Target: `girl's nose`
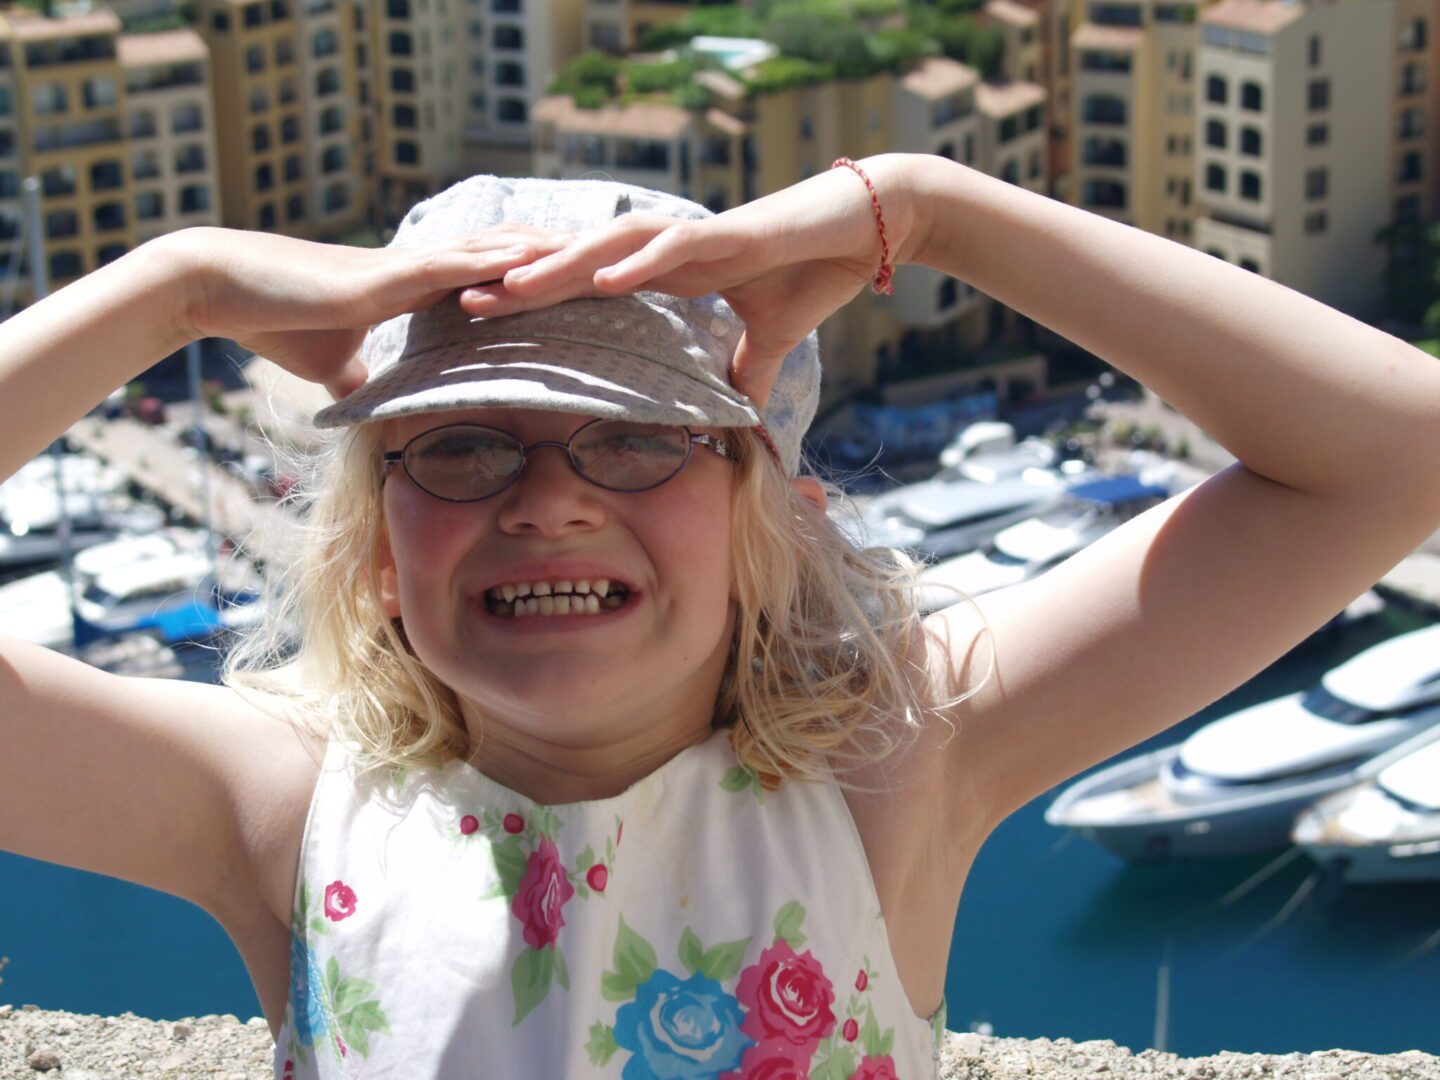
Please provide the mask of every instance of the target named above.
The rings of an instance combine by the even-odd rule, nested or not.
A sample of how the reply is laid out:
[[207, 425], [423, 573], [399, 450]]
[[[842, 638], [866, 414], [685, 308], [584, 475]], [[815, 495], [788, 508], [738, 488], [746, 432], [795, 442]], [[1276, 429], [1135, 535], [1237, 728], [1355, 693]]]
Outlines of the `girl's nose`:
[[577, 473], [563, 445], [546, 445], [529, 450], [521, 476], [496, 498], [501, 502], [497, 519], [502, 530], [517, 532], [538, 532], [544, 535], [557, 535], [568, 531], [595, 528], [604, 521], [603, 491]]

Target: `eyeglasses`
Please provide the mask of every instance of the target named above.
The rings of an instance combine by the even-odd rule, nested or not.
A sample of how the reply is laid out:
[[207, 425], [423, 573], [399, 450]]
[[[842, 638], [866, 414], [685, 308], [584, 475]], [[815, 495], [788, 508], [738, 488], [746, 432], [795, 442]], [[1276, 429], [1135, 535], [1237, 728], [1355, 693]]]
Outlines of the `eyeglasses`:
[[383, 453], [384, 468], [400, 464], [414, 483], [433, 497], [452, 502], [474, 502], [498, 495], [519, 478], [531, 451], [548, 445], [565, 449], [576, 472], [585, 480], [607, 490], [635, 493], [655, 488], [677, 475], [690, 459], [695, 445], [702, 445], [729, 460], [736, 458], [731, 447], [718, 437], [693, 433], [686, 427], [599, 418], [584, 424], [565, 442], [549, 440], [526, 445], [508, 432], [477, 424], [451, 424], [417, 434], [400, 450]]

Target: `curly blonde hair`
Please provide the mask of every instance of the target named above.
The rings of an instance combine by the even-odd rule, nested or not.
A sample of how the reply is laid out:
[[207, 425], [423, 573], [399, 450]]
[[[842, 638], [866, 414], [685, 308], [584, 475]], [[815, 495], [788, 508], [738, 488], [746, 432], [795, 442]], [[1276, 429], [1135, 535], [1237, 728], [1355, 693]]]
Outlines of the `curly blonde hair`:
[[[750, 428], [724, 432], [739, 453], [731, 534], [738, 614], [712, 722], [727, 729], [739, 761], [770, 791], [791, 777], [869, 791], [844, 776], [862, 765], [873, 765], [915, 738], [927, 718], [952, 707], [979, 689], [945, 701], [923, 669], [928, 649], [921, 623], [918, 578], [923, 566], [894, 548], [858, 547], [834, 521], [793, 489]], [[329, 431], [293, 461], [299, 479], [281, 501], [294, 512], [298, 558], [267, 570], [267, 619], [239, 637], [228, 651], [220, 680], [234, 689], [252, 689], [296, 707], [313, 735], [337, 735], [355, 746], [358, 773], [443, 765], [468, 754], [471, 742], [454, 691], [428, 670], [411, 649], [400, 621], [387, 616], [380, 601], [378, 569], [382, 524], [384, 423], [371, 422]], [[848, 504], [838, 484], [816, 476], [834, 507]]]

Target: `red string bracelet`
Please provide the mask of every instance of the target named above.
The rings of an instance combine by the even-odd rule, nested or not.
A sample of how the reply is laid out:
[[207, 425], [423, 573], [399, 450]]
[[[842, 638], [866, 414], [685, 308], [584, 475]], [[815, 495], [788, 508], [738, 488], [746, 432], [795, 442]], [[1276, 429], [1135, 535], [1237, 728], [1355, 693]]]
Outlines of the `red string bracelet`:
[[870, 193], [882, 245], [882, 259], [880, 268], [872, 281], [872, 288], [875, 293], [888, 295], [893, 293], [891, 278], [893, 267], [889, 262], [889, 252], [883, 216], [878, 196], [871, 181], [858, 164], [848, 157], [840, 157], [832, 164], [832, 168], [844, 166], [851, 168], [861, 177]]

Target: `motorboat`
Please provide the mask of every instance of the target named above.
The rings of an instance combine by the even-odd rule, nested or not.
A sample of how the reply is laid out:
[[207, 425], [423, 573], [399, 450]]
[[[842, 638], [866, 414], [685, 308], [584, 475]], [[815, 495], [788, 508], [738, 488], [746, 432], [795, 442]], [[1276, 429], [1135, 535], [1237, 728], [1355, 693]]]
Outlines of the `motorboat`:
[[1235, 711], [1200, 728], [1182, 742], [1101, 769], [1067, 786], [1045, 812], [1046, 821], [1096, 842], [1127, 859], [1261, 852], [1286, 848], [1297, 815], [1318, 800], [1357, 782], [1366, 764], [1400, 744], [1440, 724], [1440, 628], [1439, 624], [1394, 637], [1367, 649], [1329, 671], [1311, 688]]
[[1154, 482], [1142, 474], [1125, 473], [1073, 485], [1062, 490], [1053, 508], [1005, 527], [977, 550], [938, 563], [921, 574], [921, 606], [928, 613], [961, 601], [961, 593], [973, 597], [1038, 576], [1146, 509], [1171, 496], [1169, 484]]
[[1440, 881], [1440, 724], [1377, 759], [1365, 771], [1369, 778], [1320, 800], [1298, 816], [1290, 837], [1309, 857], [1347, 883], [1379, 883], [1401, 881]]
[[[172, 526], [141, 535], [130, 535], [80, 551], [73, 559], [74, 612], [93, 626], [116, 630], [152, 613], [174, 594], [193, 591], [212, 569], [205, 552], [205, 534], [200, 530]], [[0, 632], [55, 649], [71, 642], [75, 633], [71, 595], [61, 570], [49, 570], [0, 585]]]

